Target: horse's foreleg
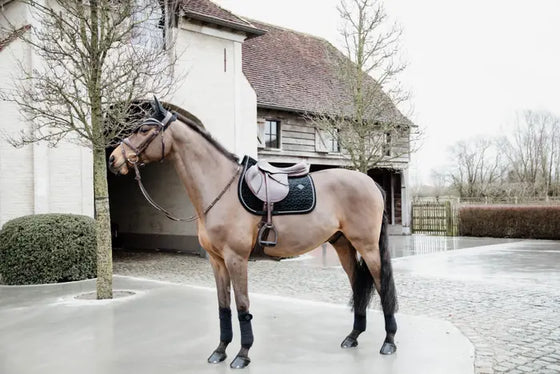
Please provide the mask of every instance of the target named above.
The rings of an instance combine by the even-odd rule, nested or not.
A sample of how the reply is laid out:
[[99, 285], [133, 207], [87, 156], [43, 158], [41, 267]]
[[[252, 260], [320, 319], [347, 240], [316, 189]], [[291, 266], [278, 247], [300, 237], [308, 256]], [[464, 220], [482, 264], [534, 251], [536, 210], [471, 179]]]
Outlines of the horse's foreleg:
[[231, 300], [230, 291], [230, 276], [223, 260], [211, 255], [210, 260], [214, 273], [217, 289], [219, 310], [220, 330], [220, 342], [218, 346], [208, 359], [208, 362], [213, 364], [221, 362], [227, 358], [226, 351], [227, 346], [231, 342], [233, 337], [232, 322], [232, 315], [230, 307]]
[[248, 295], [247, 264], [247, 259], [235, 253], [229, 253], [225, 259], [225, 263], [231, 277], [232, 281], [238, 314], [241, 336], [241, 348], [238, 354], [230, 365], [233, 368], [238, 369], [243, 368], [249, 365], [250, 361], [248, 353], [254, 341], [251, 322], [252, 316], [249, 312], [249, 308], [250, 304]]

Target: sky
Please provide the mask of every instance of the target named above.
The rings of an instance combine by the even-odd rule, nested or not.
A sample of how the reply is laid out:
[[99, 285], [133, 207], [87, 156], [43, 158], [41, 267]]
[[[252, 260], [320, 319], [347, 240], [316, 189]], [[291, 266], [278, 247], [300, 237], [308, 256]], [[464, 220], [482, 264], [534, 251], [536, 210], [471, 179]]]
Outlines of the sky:
[[[413, 111], [410, 119], [426, 132], [420, 150], [411, 157], [411, 184], [431, 183], [432, 170], [441, 172], [450, 166], [449, 149], [458, 141], [477, 136], [485, 137], [505, 135], [511, 132], [516, 114], [526, 109], [546, 110], [560, 116], [560, 0], [392, 0], [384, 2], [387, 12], [403, 28], [402, 55], [409, 65], [401, 77], [404, 86], [411, 90]], [[340, 0], [212, 0], [236, 14], [325, 38], [335, 45], [340, 45], [339, 18], [336, 7]]]

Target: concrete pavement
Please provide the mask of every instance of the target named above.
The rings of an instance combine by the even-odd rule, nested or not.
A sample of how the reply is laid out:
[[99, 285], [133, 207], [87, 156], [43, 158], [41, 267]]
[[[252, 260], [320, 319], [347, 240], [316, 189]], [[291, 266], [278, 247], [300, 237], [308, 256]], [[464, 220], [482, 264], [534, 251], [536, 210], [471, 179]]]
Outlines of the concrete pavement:
[[[209, 365], [205, 361], [219, 340], [216, 293], [210, 288], [181, 285], [116, 276], [115, 289], [133, 291], [135, 295], [107, 301], [77, 300], [75, 296], [95, 289], [94, 281], [75, 282], [66, 284], [19, 287], [0, 286], [0, 374], [98, 373], [109, 374], [132, 373], [222, 373], [231, 371], [228, 364], [240, 348], [237, 338], [229, 347], [227, 363]], [[357, 349], [343, 350], [338, 346], [351, 327], [351, 314], [346, 306], [281, 297], [251, 294], [255, 344], [251, 352], [252, 362], [246, 373], [377, 373], [473, 373], [473, 346], [450, 322], [398, 314], [399, 330], [396, 341], [399, 350], [392, 356], [381, 356], [378, 352], [384, 337], [382, 314], [373, 310], [369, 312], [368, 331], [363, 334]], [[234, 321], [234, 334], [238, 336], [238, 323]]]
[[[475, 345], [475, 372], [483, 374], [500, 373], [516, 374], [523, 373], [560, 374], [560, 332], [558, 320], [560, 313], [560, 241], [477, 238], [447, 238], [413, 235], [409, 237], [390, 237], [389, 242], [394, 255], [424, 254], [394, 259], [393, 264], [401, 313], [435, 318], [453, 323]], [[251, 291], [271, 295], [279, 295], [344, 305], [348, 302], [350, 289], [346, 275], [342, 270], [332, 249], [320, 250], [290, 261], [274, 262], [254, 262], [249, 264], [249, 283]], [[116, 252], [115, 271], [121, 274], [140, 276], [186, 284], [212, 286], [214, 282], [208, 261], [197, 257], [170, 253], [140, 252]], [[379, 309], [379, 300], [375, 298], [371, 307]], [[404, 331], [401, 325], [398, 336]]]
[[[424, 255], [395, 258], [393, 264], [400, 306], [397, 356], [386, 359], [377, 353], [383, 337], [381, 317], [378, 310], [372, 310], [368, 329], [356, 351], [342, 351], [337, 346], [351, 327], [351, 316], [346, 307], [350, 293], [348, 281], [331, 249], [319, 250], [297, 259], [279, 262], [251, 262], [249, 266], [249, 282], [255, 325], [256, 340], [249, 372], [292, 370], [304, 373], [308, 370], [359, 372], [374, 371], [400, 373], [434, 372], [452, 353], [431, 348], [422, 327], [436, 335], [452, 323], [471, 341], [475, 348], [474, 373], [536, 373], [543, 374], [560, 373], [560, 331], [558, 323], [560, 312], [560, 241], [502, 240], [471, 238], [438, 238], [413, 235], [409, 237], [390, 237], [393, 254], [429, 253]], [[48, 372], [54, 367], [59, 372], [105, 373], [111, 370], [155, 372], [154, 362], [161, 364], [164, 372], [230, 371], [227, 365], [206, 367], [205, 360], [217, 342], [218, 326], [214, 291], [207, 291], [215, 284], [207, 259], [166, 252], [115, 252], [115, 273], [171, 282], [175, 284], [130, 281], [138, 296], [109, 302], [110, 309], [96, 302], [73, 301], [72, 295], [93, 289], [92, 281], [52, 286], [24, 287], [0, 287], [0, 373], [12, 374], [7, 369], [19, 368], [15, 373]], [[234, 343], [228, 352], [231, 360], [239, 347]], [[116, 287], [124, 287], [123, 278], [116, 277]], [[294, 356], [287, 367], [283, 362], [286, 356]], [[194, 336], [202, 327], [207, 333]], [[371, 307], [379, 309], [377, 297]], [[407, 365], [408, 361], [414, 363], [413, 372]], [[456, 330], [449, 330], [454, 342]]]

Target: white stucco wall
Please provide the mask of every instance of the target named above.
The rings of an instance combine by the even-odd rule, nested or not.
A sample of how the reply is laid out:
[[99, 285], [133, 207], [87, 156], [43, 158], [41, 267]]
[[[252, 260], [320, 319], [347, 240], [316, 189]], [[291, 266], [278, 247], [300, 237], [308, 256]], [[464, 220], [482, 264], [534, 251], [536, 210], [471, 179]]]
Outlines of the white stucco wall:
[[247, 154], [256, 157], [257, 148], [256, 129], [256, 95], [242, 72], [242, 44], [244, 36], [207, 26], [195, 25], [187, 21], [182, 21], [177, 37], [177, 47], [179, 59], [176, 69], [178, 75], [184, 74], [185, 78], [172, 97], [171, 101], [191, 112], [199, 118], [216, 139], [231, 151], [241, 156]]
[[[55, 148], [50, 148], [43, 144], [35, 144], [16, 149], [7, 142], [5, 135], [17, 136], [20, 130], [29, 130], [29, 124], [24, 121], [15, 103], [0, 101], [0, 112], [3, 116], [0, 127], [0, 225], [13, 218], [29, 214], [54, 212], [93, 215], [92, 157], [90, 150], [65, 142], [61, 143]], [[18, 60], [25, 69], [31, 69], [36, 61], [29, 46], [18, 40], [14, 40], [4, 50], [0, 51], [0, 90], [9, 90], [13, 85], [13, 79], [18, 76], [19, 69]], [[28, 19], [25, 7], [14, 1], [3, 8], [7, 18], [17, 26], [24, 26]]]

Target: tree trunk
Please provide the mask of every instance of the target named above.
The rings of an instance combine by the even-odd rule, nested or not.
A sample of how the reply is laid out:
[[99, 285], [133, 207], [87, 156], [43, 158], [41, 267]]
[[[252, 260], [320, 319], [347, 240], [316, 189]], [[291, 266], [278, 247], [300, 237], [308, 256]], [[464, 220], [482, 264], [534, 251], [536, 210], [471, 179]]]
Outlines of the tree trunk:
[[94, 149], [94, 185], [95, 207], [95, 214], [97, 234], [97, 279], [96, 286], [98, 299], [105, 299], [112, 298], [112, 250], [109, 203], [105, 149]]

